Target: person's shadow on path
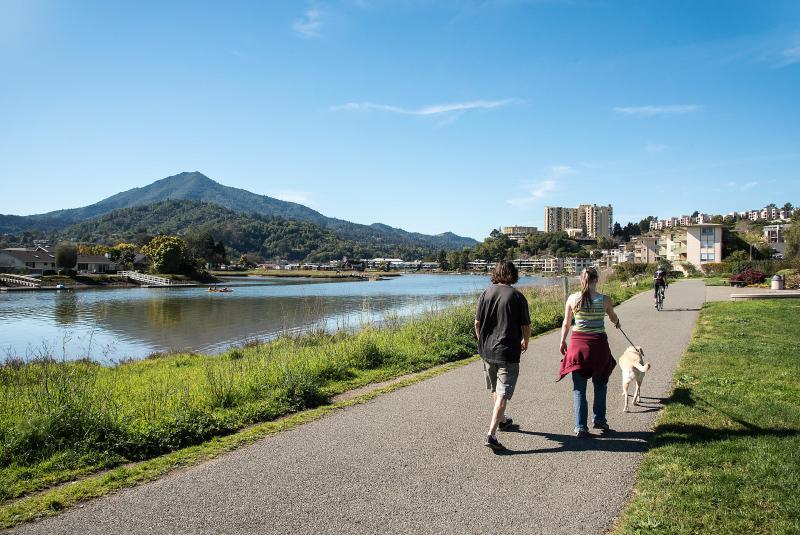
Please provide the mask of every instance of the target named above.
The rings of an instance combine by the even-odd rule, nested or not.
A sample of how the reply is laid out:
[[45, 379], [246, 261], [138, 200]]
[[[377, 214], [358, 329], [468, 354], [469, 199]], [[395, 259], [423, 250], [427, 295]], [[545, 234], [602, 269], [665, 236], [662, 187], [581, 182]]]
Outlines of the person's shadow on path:
[[594, 433], [587, 437], [577, 437], [571, 434], [569, 435], [523, 430], [517, 426], [513, 426], [506, 432], [514, 432], [527, 435], [542, 437], [558, 444], [554, 446], [522, 450], [507, 449], [503, 450], [493, 450], [496, 455], [517, 455], [575, 451], [599, 451], [644, 453], [648, 448], [648, 439], [652, 436], [653, 432], [626, 432], [610, 430], [602, 433]]

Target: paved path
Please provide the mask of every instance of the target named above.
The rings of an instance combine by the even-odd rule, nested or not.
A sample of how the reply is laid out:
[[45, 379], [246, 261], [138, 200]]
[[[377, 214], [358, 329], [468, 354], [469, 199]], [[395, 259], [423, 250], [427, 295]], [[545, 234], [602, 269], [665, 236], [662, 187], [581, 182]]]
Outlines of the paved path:
[[[436, 533], [602, 533], [611, 526], [627, 500], [651, 428], [665, 396], [669, 394], [671, 376], [688, 340], [706, 293], [702, 281], [685, 281], [669, 287], [664, 312], [654, 311], [650, 293], [642, 294], [617, 309], [624, 329], [637, 344], [643, 345], [653, 366], [644, 383], [642, 405], [623, 415], [618, 367], [609, 387], [609, 420], [615, 432], [589, 439], [574, 439], [570, 381], [554, 382], [559, 364], [557, 332], [535, 339], [523, 359], [522, 375], [510, 411], [521, 430], [500, 434], [511, 454], [498, 456], [482, 445], [490, 407], [479, 362], [380, 397], [367, 404], [353, 407], [194, 467], [90, 503], [47, 520], [17, 528], [19, 533]], [[612, 327], [609, 337], [614, 355], [619, 355], [628, 344]]]

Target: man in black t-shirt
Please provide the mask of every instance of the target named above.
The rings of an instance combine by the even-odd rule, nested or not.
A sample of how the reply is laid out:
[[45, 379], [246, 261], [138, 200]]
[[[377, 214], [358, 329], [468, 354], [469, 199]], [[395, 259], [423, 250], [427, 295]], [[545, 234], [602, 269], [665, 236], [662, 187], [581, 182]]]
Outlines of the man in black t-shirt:
[[496, 437], [497, 429], [504, 430], [512, 425], [512, 419], [505, 416], [506, 405], [513, 395], [519, 373], [519, 365], [521, 353], [527, 350], [529, 337], [531, 333], [529, 312], [527, 301], [522, 293], [510, 286], [518, 281], [518, 270], [512, 262], [499, 262], [492, 273], [492, 283], [480, 296], [476, 313], [474, 327], [479, 343], [479, 351], [483, 363], [487, 389], [491, 391], [493, 400], [493, 410], [485, 445], [496, 450], [505, 449]]

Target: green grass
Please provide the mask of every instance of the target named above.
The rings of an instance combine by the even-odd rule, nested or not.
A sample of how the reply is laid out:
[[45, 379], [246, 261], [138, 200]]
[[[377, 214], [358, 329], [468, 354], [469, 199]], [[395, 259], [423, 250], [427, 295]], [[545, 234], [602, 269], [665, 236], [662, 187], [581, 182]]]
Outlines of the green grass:
[[231, 435], [217, 437], [198, 445], [188, 447], [141, 462], [125, 464], [71, 483], [0, 504], [0, 530], [29, 521], [57, 514], [66, 508], [80, 502], [99, 497], [117, 490], [153, 480], [175, 469], [194, 465], [279, 432], [288, 430], [325, 416], [337, 410], [363, 403], [383, 394], [435, 376], [474, 361], [478, 357], [473, 357], [424, 371], [394, 383], [347, 400], [299, 412], [280, 419], [250, 426]]
[[[424, 314], [404, 322], [387, 316], [380, 328], [368, 325], [358, 332], [314, 332], [298, 337], [284, 337], [264, 344], [233, 348], [221, 355], [178, 354], [104, 367], [88, 361], [66, 362], [45, 359], [27, 363], [11, 361], [0, 367], [0, 522], [10, 525], [59, 507], [153, 477], [194, 457], [192, 452], [214, 453], [221, 440], [225, 451], [240, 443], [236, 436], [269, 421], [281, 428], [279, 417], [330, 406], [331, 397], [350, 389], [473, 357], [477, 349], [471, 325], [475, 305], [470, 303]], [[524, 289], [528, 301], [535, 335], [561, 326], [564, 299], [559, 286]], [[642, 290], [609, 283], [603, 289], [618, 303]], [[65, 487], [60, 484], [81, 480]]]
[[729, 286], [729, 277], [705, 277], [704, 280], [706, 286]]
[[662, 533], [669, 534], [800, 533], [800, 359], [800, 300], [788, 299], [706, 304], [702, 312], [692, 341], [675, 374], [674, 391], [657, 424], [651, 446], [641, 465], [635, 494], [615, 529], [616, 534]]

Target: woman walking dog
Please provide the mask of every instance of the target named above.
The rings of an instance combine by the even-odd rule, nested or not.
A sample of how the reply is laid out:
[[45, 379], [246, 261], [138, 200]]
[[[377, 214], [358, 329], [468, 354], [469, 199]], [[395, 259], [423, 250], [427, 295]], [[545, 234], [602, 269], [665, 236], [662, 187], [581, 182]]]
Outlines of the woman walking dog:
[[[606, 313], [617, 329], [621, 326], [610, 299], [596, 291], [598, 274], [595, 268], [590, 267], [583, 270], [580, 278], [581, 290], [567, 299], [561, 332], [560, 351], [564, 357], [561, 362], [559, 381], [568, 374], [572, 375], [575, 418], [575, 432], [578, 437], [589, 436], [588, 420], [588, 407], [586, 395], [588, 379], [591, 378], [594, 388], [593, 417], [593, 429], [608, 430], [609, 426], [606, 419], [606, 400], [608, 380], [616, 364], [611, 353], [604, 327], [604, 318]], [[574, 319], [576, 324], [568, 347], [566, 340]]]

